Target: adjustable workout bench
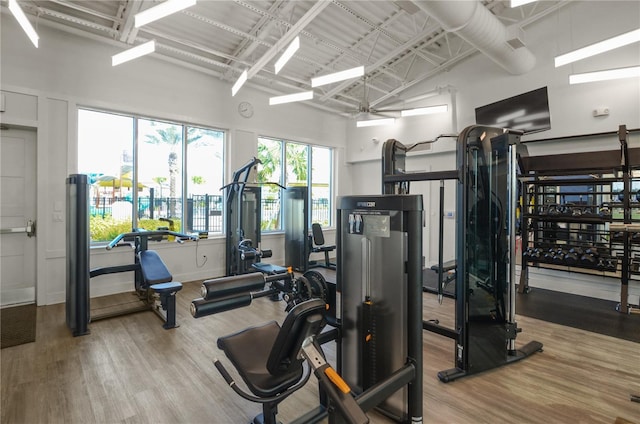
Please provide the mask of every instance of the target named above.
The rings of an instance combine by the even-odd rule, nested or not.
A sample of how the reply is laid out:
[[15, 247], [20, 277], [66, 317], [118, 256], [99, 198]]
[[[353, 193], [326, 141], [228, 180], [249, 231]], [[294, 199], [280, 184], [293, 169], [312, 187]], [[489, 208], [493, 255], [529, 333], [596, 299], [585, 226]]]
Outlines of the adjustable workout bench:
[[176, 322], [175, 316], [176, 310], [176, 304], [175, 297], [176, 293], [182, 289], [182, 283], [172, 281], [172, 276], [156, 251], [146, 250], [138, 253], [138, 255], [143, 281], [143, 287], [152, 290], [148, 293], [148, 297], [152, 297], [154, 293], [158, 295], [160, 300], [160, 306], [155, 303], [153, 299], [149, 299], [152, 310], [158, 314], [165, 322], [162, 326], [166, 329], [174, 328], [179, 326]]

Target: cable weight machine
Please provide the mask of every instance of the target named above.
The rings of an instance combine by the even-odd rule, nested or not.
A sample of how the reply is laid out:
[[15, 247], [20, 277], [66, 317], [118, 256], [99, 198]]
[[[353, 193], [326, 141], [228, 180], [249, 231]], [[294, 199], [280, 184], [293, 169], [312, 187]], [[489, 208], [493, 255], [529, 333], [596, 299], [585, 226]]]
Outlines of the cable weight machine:
[[520, 360], [542, 349], [542, 343], [532, 341], [517, 350], [515, 344], [516, 335], [520, 331], [515, 321], [515, 233], [519, 158], [527, 155], [526, 147], [520, 143], [521, 133], [512, 130], [473, 125], [463, 130], [457, 138], [456, 159], [457, 170], [432, 172], [407, 172], [405, 165], [406, 153], [416, 146], [405, 146], [397, 140], [388, 140], [383, 147], [382, 168], [382, 193], [409, 193], [409, 181], [440, 181], [439, 271], [438, 296], [442, 302], [444, 283], [443, 242], [444, 232], [442, 222], [443, 212], [444, 180], [456, 180], [456, 199], [455, 328], [451, 329], [423, 319], [423, 329], [456, 340], [454, 354], [455, 368], [438, 372], [439, 380], [446, 382]]
[[[261, 259], [271, 257], [273, 252], [269, 249], [261, 249], [261, 185], [250, 185], [249, 177], [261, 161], [254, 157], [233, 173], [232, 182], [224, 186], [226, 209], [225, 229], [226, 237], [226, 276], [246, 274], [259, 270], [266, 273], [281, 273], [286, 272], [286, 268], [264, 264], [260, 265]], [[278, 183], [267, 183], [277, 185], [282, 188]]]

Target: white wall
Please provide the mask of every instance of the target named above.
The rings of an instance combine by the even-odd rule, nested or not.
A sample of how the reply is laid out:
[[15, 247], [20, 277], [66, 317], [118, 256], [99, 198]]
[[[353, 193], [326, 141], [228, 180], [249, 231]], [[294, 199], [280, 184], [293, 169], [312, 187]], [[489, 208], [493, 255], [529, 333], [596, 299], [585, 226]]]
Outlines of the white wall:
[[[640, 49], [637, 43], [607, 53], [556, 69], [553, 60], [555, 56], [640, 27], [640, 2], [616, 1], [573, 1], [542, 20], [525, 28], [526, 45], [537, 58], [535, 69], [524, 75], [510, 75], [482, 54], [477, 53], [450, 71], [429, 80], [402, 94], [408, 98], [432, 91], [438, 87], [454, 86], [458, 94], [444, 93], [426, 100], [418, 106], [445, 104], [455, 106], [454, 117], [446, 114], [400, 119], [393, 126], [357, 128], [353, 122], [347, 127], [347, 156], [352, 170], [354, 189], [359, 194], [380, 193], [380, 162], [382, 144], [372, 143], [373, 137], [383, 140], [394, 138], [407, 145], [452, 131], [459, 131], [475, 123], [475, 108], [541, 87], [548, 86], [552, 130], [524, 136], [525, 141], [585, 134], [617, 131], [620, 124], [626, 124], [628, 129], [640, 128], [640, 82], [639, 78], [586, 84], [568, 85], [568, 74], [640, 65]], [[540, 155], [618, 149], [619, 144], [615, 135], [604, 138], [594, 138], [528, 143], [530, 155]], [[598, 279], [598, 284], [581, 284], [580, 275], [560, 288], [546, 274], [539, 276], [532, 272], [530, 285], [577, 292], [618, 301], [620, 280]], [[442, 139], [434, 144], [431, 152], [411, 157], [407, 162], [407, 170], [444, 170], [456, 167], [452, 140]], [[439, 182], [431, 182], [426, 199], [428, 243], [424, 249], [427, 264], [437, 263], [438, 238], [437, 225]], [[445, 225], [445, 244], [444, 260], [454, 257], [453, 232], [453, 220], [446, 220]], [[446, 186], [445, 209], [455, 209], [455, 191], [452, 184]], [[593, 118], [592, 109], [604, 106], [610, 108], [610, 116]], [[630, 301], [637, 303], [640, 290], [638, 283], [632, 283]], [[640, 147], [640, 134], [636, 133], [630, 137], [630, 147]], [[556, 279], [565, 281], [567, 273], [557, 273]]]
[[[278, 137], [336, 148], [336, 176], [348, 172], [344, 164], [345, 119], [302, 104], [268, 107], [268, 95], [251, 88], [250, 82], [232, 99], [230, 92], [231, 84], [203, 71], [188, 69], [160, 59], [152, 55], [112, 68], [110, 60], [121, 48], [77, 36], [43, 25], [39, 25], [40, 48], [34, 48], [10, 15], [1, 13], [1, 46], [0, 83], [3, 93], [7, 94], [7, 112], [0, 114], [3, 123], [37, 128], [38, 170], [38, 195], [37, 301], [39, 305], [63, 302], [65, 298], [65, 222], [55, 218], [65, 206], [65, 176], [77, 172], [77, 107], [84, 106], [137, 114], [228, 130], [226, 176], [230, 174], [256, 154], [258, 135]], [[224, 275], [224, 238], [202, 240], [196, 244], [158, 246], [158, 250], [176, 279], [185, 281]], [[132, 290], [132, 278], [125, 274], [97, 277], [91, 287], [92, 296]], [[130, 263], [133, 259], [132, 252], [92, 250], [91, 267]], [[273, 263], [284, 262], [283, 235], [263, 236], [263, 246], [274, 250]], [[251, 119], [242, 118], [237, 111], [237, 105], [242, 101], [251, 101], [256, 111]], [[22, 110], [22, 98], [36, 98], [37, 113]], [[340, 178], [346, 185], [336, 184], [336, 195], [351, 192], [349, 178]], [[333, 231], [326, 231], [327, 242], [333, 242]], [[202, 267], [203, 255], [207, 255], [207, 262]]]

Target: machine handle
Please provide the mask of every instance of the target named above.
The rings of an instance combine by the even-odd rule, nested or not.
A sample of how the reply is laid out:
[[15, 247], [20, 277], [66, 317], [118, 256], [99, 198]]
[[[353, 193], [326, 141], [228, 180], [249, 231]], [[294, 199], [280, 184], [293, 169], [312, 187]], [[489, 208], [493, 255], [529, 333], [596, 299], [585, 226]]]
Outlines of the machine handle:
[[333, 405], [341, 414], [346, 421], [351, 424], [365, 424], [369, 423], [369, 419], [351, 394], [350, 389], [346, 383], [329, 364], [325, 364], [314, 371], [314, 373], [318, 379], [319, 383], [331, 400]]
[[235, 385], [235, 382], [221, 362], [220, 362], [217, 358], [213, 360], [215, 366], [226, 382], [229, 386], [231, 386]]
[[111, 250], [122, 240], [126, 238], [138, 237], [145, 238], [168, 235], [175, 236], [177, 240], [183, 239], [198, 240], [198, 237], [191, 235], [168, 230], [158, 230], [148, 231], [137, 231], [125, 233], [122, 233], [115, 237], [106, 247], [107, 250]]
[[331, 401], [331, 406], [335, 407], [341, 414], [345, 421], [351, 424], [364, 424], [369, 423], [369, 419], [362, 409], [351, 394], [351, 390], [348, 385], [342, 378], [326, 361], [321, 353], [315, 346], [313, 337], [309, 337], [302, 344], [301, 354], [309, 364], [318, 380], [320, 385]]

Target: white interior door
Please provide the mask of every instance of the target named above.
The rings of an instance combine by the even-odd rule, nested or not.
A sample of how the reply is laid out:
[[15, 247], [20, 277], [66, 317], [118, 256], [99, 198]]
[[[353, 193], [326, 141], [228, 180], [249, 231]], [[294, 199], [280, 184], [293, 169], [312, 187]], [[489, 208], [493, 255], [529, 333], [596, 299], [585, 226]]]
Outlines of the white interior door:
[[6, 129], [0, 131], [0, 306], [35, 302], [36, 272], [36, 252], [35, 229], [36, 207], [36, 130]]

